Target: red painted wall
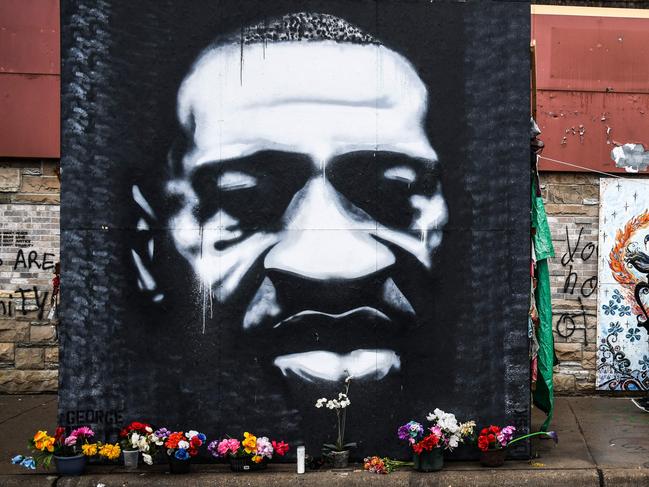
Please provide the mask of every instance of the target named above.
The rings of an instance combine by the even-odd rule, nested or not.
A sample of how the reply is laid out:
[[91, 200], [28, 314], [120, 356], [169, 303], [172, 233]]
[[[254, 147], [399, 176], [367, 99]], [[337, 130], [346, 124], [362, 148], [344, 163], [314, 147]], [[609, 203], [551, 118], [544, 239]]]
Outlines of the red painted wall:
[[0, 157], [27, 157], [58, 158], [60, 154], [60, 51], [59, 0], [0, 0]]
[[[540, 11], [551, 11], [565, 15], [534, 13], [532, 17], [532, 38], [536, 40], [537, 84], [537, 122], [542, 132], [541, 138], [546, 144], [542, 156], [605, 172], [624, 172], [623, 168], [616, 168], [609, 154], [616, 144], [641, 143], [649, 150], [649, 12], [630, 9], [583, 9], [567, 7], [541, 7]], [[540, 170], [577, 171], [581, 169], [541, 159]]]
[[[649, 20], [647, 12], [630, 9], [588, 9], [591, 13], [584, 15], [585, 10], [566, 7], [535, 7], [538, 11], [532, 15], [532, 38], [536, 40], [537, 64], [537, 118], [546, 146], [543, 156], [606, 172], [624, 172], [616, 168], [609, 153], [616, 143], [639, 142], [649, 149]], [[0, 157], [35, 157], [58, 158], [60, 154], [60, 51], [59, 0], [0, 0]], [[542, 160], [540, 166], [542, 170], [574, 171], [580, 169]]]

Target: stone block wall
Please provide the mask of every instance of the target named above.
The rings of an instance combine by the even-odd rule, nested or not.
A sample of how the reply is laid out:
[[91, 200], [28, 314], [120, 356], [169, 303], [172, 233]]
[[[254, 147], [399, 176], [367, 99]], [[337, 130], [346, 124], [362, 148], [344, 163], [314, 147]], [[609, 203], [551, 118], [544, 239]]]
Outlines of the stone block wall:
[[550, 268], [553, 310], [553, 328], [555, 343], [555, 351], [560, 363], [555, 369], [554, 383], [556, 392], [560, 394], [578, 394], [595, 392], [595, 372], [597, 360], [597, 286], [598, 264], [599, 200], [599, 187], [600, 175], [587, 173], [566, 173], [546, 172], [541, 174], [541, 185], [555, 248], [555, 257], [550, 260]]
[[51, 160], [6, 160], [0, 160], [0, 393], [27, 393], [56, 391], [58, 384], [58, 364], [57, 319], [48, 319], [52, 297], [52, 283], [55, 267], [59, 260], [59, 221], [60, 183], [57, 174], [58, 162]]

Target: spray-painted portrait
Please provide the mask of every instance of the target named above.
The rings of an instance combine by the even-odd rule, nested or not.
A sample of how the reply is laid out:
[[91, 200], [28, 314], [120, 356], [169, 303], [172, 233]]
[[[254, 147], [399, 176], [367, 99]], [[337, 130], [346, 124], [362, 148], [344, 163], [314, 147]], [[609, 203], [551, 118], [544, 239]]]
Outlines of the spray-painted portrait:
[[[448, 3], [350, 2], [319, 2], [262, 6], [262, 2], [198, 2], [196, 11], [179, 13], [172, 3], [152, 10], [133, 8], [150, 22], [138, 31], [128, 9], [113, 7], [104, 12], [80, 10], [105, 33], [80, 57], [74, 53], [87, 28], [68, 16], [63, 94], [93, 116], [88, 125], [71, 109], [63, 168], [74, 190], [63, 203], [63, 254], [68, 256], [62, 320], [72, 323], [62, 337], [64, 368], [90, 354], [65, 355], [80, 340], [102, 357], [114, 357], [102, 372], [92, 360], [82, 375], [62, 372], [61, 413], [85, 408], [119, 410], [124, 417], [198, 428], [211, 435], [236, 434], [253, 429], [305, 444], [313, 455], [332, 434], [332, 421], [314, 407], [317, 398], [334, 395], [351, 376], [348, 436], [359, 444], [355, 457], [377, 450], [399, 455], [398, 444], [392, 440], [398, 424], [440, 406], [467, 417], [495, 417], [503, 409], [524, 429], [529, 423], [529, 403], [523, 384], [527, 379], [527, 277], [515, 267], [528, 258], [529, 188], [524, 51], [527, 35], [523, 12], [510, 17], [511, 33], [491, 41], [500, 54], [486, 64], [480, 39], [497, 26], [478, 22], [481, 14], [496, 14], [499, 7]], [[502, 141], [500, 131], [520, 135], [520, 145]], [[104, 162], [83, 170], [83, 154]], [[95, 385], [81, 395], [70, 395], [83, 384]], [[86, 285], [83, 299], [74, 293]]]

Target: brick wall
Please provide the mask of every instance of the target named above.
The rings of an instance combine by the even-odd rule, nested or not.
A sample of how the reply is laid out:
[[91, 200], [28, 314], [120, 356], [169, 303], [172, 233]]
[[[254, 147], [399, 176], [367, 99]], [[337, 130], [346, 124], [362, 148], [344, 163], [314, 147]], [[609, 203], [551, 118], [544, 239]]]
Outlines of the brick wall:
[[582, 173], [549, 173], [541, 173], [541, 184], [555, 249], [555, 258], [550, 260], [550, 269], [553, 311], [553, 327], [556, 353], [560, 363], [555, 369], [555, 389], [557, 393], [574, 394], [594, 392], [597, 348], [597, 267], [598, 261], [599, 175]]
[[57, 390], [58, 366], [57, 321], [48, 319], [55, 265], [59, 260], [59, 218], [60, 184], [56, 174], [57, 162], [52, 160], [6, 160], [0, 160], [0, 393], [16, 393], [53, 391]]

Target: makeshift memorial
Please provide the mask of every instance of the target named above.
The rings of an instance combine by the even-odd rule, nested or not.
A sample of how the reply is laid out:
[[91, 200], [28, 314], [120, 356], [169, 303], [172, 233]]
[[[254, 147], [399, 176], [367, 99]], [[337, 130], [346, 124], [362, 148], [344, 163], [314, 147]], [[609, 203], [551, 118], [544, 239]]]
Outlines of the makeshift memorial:
[[407, 440], [413, 451], [414, 468], [419, 471], [428, 472], [441, 470], [443, 466], [443, 451], [455, 448], [468, 437], [472, 436], [475, 425], [474, 420], [459, 424], [454, 414], [448, 413], [436, 408], [433, 413], [429, 413], [426, 418], [432, 425], [427, 428], [415, 421], [411, 421], [399, 427], [397, 433], [398, 439]]
[[193, 430], [186, 432], [171, 432], [164, 428], [153, 433], [155, 437], [163, 441], [169, 463], [171, 473], [176, 474], [185, 474], [190, 472], [190, 462], [192, 458], [198, 455], [200, 447], [205, 443], [206, 437], [203, 433]]
[[400, 461], [386, 457], [373, 456], [371, 457], [366, 457], [363, 462], [364, 470], [378, 474], [388, 474], [397, 469], [408, 466], [414, 466], [413, 462]]
[[554, 440], [555, 444], [558, 442], [558, 437], [555, 431], [530, 433], [516, 438], [513, 437], [516, 430], [515, 426], [509, 425], [502, 428], [495, 425], [491, 425], [482, 429], [478, 437], [477, 442], [478, 447], [481, 451], [481, 456], [480, 461], [483, 466], [488, 467], [498, 467], [503, 465], [505, 461], [507, 452], [506, 449], [515, 443], [524, 439], [536, 436], [546, 436]]
[[99, 456], [108, 460], [115, 461], [119, 456], [121, 450], [119, 444], [90, 443], [90, 439], [95, 436], [94, 431], [86, 425], [73, 430], [69, 435], [65, 435], [65, 429], [61, 427], [57, 428], [54, 436], [48, 435], [47, 431], [39, 430], [29, 442], [29, 447], [34, 456], [17, 455], [11, 459], [13, 464], [17, 464], [32, 470], [39, 466], [47, 468], [54, 462], [58, 473], [62, 475], [81, 475], [85, 469], [87, 457]]
[[338, 435], [335, 443], [327, 443], [323, 444], [323, 457], [327, 458], [332, 464], [333, 468], [347, 468], [349, 460], [349, 449], [356, 447], [356, 442], [345, 443], [345, 433], [347, 409], [346, 408], [350, 406], [351, 402], [348, 396], [351, 381], [353, 377], [349, 376], [345, 379], [344, 390], [338, 394], [338, 399], [328, 399], [324, 397], [317, 400], [315, 404], [316, 409], [325, 407], [330, 410], [335, 411], [336, 414]]
[[284, 456], [289, 449], [289, 445], [282, 441], [271, 440], [264, 436], [258, 437], [251, 433], [245, 431], [244, 438], [240, 441], [239, 439], [228, 437], [210, 442], [208, 446], [208, 450], [214, 458], [228, 458], [232, 471], [241, 472], [265, 469], [268, 461], [272, 459], [274, 455]]

